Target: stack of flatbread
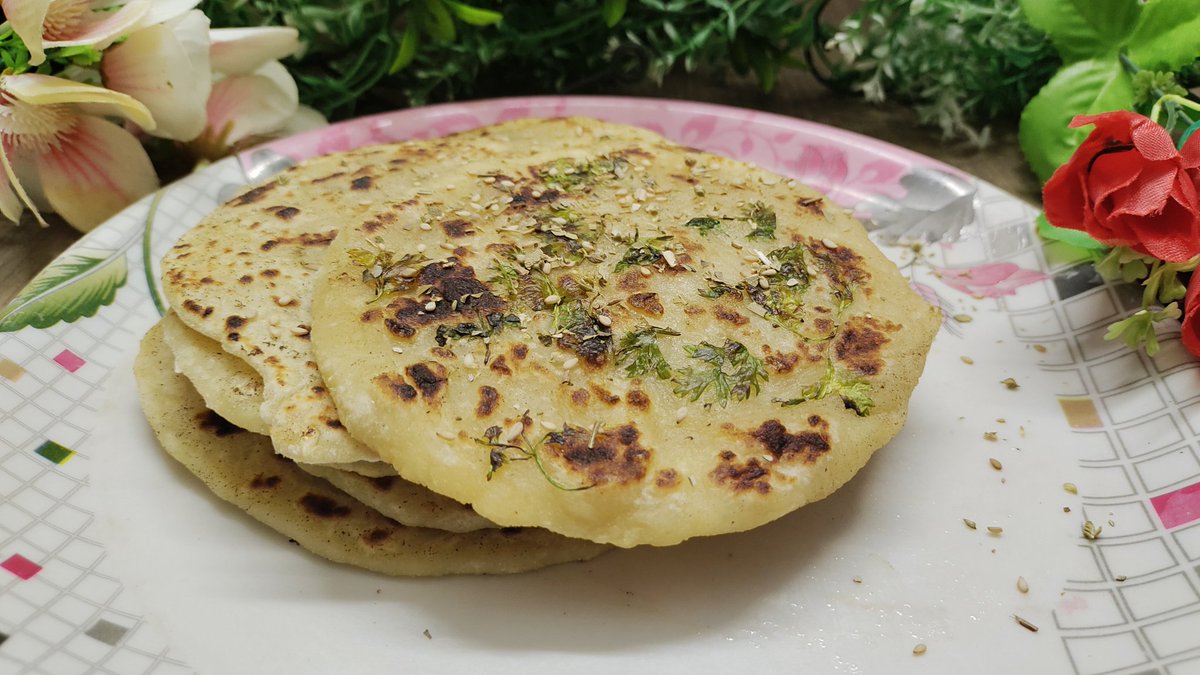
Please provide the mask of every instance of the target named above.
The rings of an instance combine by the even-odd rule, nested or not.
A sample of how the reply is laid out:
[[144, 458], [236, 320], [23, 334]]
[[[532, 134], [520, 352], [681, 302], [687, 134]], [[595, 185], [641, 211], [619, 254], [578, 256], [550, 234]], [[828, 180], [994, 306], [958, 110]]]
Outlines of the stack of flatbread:
[[593, 557], [613, 546], [663, 545], [756, 527], [834, 492], [900, 429], [939, 320], [851, 217], [809, 188], [750, 165], [679, 146], [645, 130], [583, 118], [513, 121], [443, 138], [372, 147], [310, 160], [232, 199], [183, 236], [163, 260], [163, 284], [173, 311], [146, 336], [136, 367], [145, 413], [164, 447], [220, 496], [321, 556], [391, 574], [505, 573]]

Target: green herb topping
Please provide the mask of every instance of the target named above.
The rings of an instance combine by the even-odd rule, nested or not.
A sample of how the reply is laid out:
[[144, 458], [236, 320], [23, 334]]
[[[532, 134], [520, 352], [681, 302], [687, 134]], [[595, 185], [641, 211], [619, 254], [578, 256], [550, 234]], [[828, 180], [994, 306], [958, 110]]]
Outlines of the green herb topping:
[[793, 406], [811, 400], [820, 400], [831, 394], [835, 394], [841, 397], [846, 408], [854, 410], [858, 416], [868, 416], [875, 403], [871, 397], [872, 387], [867, 381], [851, 377], [836, 370], [832, 361], [828, 360], [823, 377], [817, 382], [804, 388], [797, 398], [779, 401], [785, 407]]
[[489, 470], [485, 478], [490, 481], [497, 471], [510, 462], [532, 460], [540, 473], [553, 487], [566, 491], [577, 491], [589, 489], [594, 485], [570, 486], [564, 485], [551, 476], [544, 465], [540, 452], [541, 447], [551, 434], [544, 434], [535, 442], [529, 441], [523, 429], [532, 423], [527, 414], [515, 424], [521, 425], [519, 430], [514, 427], [511, 440], [501, 440], [506, 431], [498, 426], [492, 426], [485, 430], [483, 439], [476, 439], [476, 442], [489, 448]]
[[672, 237], [668, 235], [645, 240], [635, 240], [615, 266], [614, 271], [621, 272], [630, 267], [652, 265], [663, 260], [663, 251], [667, 243], [671, 241]]
[[720, 225], [720, 220], [715, 218], [703, 217], [689, 219], [684, 225], [687, 227], [698, 229], [702, 235], [705, 235]]
[[775, 239], [775, 233], [777, 222], [776, 215], [773, 209], [760, 202], [755, 202], [744, 211], [744, 218], [752, 223], [756, 227], [746, 236], [757, 239]]
[[768, 374], [761, 360], [751, 354], [743, 344], [728, 339], [719, 347], [704, 341], [697, 345], [686, 345], [684, 349], [689, 357], [700, 361], [706, 365], [698, 367], [688, 367], [679, 370], [674, 394], [695, 402], [712, 387], [712, 400], [725, 407], [731, 397], [741, 401], [758, 394], [762, 382], [768, 381]]
[[601, 157], [588, 161], [580, 161], [568, 158], [562, 158], [535, 168], [535, 175], [548, 187], [569, 192], [587, 187], [605, 179], [622, 177], [629, 171], [629, 162], [622, 157]]
[[421, 268], [431, 260], [421, 253], [405, 254], [397, 259], [390, 250], [383, 248], [381, 240], [376, 239], [368, 242], [374, 250], [358, 249], [351, 249], [346, 252], [353, 263], [363, 269], [361, 281], [374, 287], [375, 295], [372, 302], [386, 293], [404, 290], [410, 287], [419, 274]]
[[657, 341], [659, 335], [680, 336], [679, 332], [671, 329], [652, 326], [649, 326], [622, 336], [616, 354], [616, 364], [626, 366], [626, 375], [631, 378], [653, 373], [660, 379], [671, 379], [671, 367], [663, 356]]

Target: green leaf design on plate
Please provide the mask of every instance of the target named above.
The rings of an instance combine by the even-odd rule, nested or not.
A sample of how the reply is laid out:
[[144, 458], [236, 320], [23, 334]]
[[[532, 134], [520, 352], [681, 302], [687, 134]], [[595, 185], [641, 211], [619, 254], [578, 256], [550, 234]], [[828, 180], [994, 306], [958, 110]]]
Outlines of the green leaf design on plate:
[[110, 250], [79, 248], [64, 254], [41, 272], [0, 313], [0, 332], [13, 332], [29, 326], [42, 329], [63, 321], [72, 322], [82, 317], [94, 316], [100, 307], [111, 304], [115, 298], [117, 291], [127, 281], [127, 260], [123, 250]]

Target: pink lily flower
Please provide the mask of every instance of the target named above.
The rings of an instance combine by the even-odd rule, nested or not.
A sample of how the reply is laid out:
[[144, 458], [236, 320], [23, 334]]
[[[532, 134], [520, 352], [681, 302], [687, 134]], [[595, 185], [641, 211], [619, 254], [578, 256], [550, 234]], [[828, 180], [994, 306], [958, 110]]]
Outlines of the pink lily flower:
[[86, 232], [158, 186], [158, 179], [148, 156], [140, 142], [130, 132], [104, 117], [121, 117], [145, 129], [154, 129], [155, 121], [147, 108], [130, 96], [104, 88], [55, 77], [29, 73], [16, 75], [0, 75], [0, 164], [4, 165], [0, 181], [0, 214], [17, 223], [26, 207], [45, 225], [41, 210], [54, 210], [75, 228]]
[[207, 125], [202, 135], [192, 143], [193, 150], [201, 156], [214, 159], [229, 153], [232, 149], [268, 137], [292, 133], [324, 125], [327, 121], [315, 110], [299, 104], [298, 90], [292, 76], [278, 60], [296, 52], [300, 49], [297, 31], [293, 28], [268, 27], [264, 28], [235, 28], [210, 30], [212, 45], [210, 53], [214, 82], [207, 103]]

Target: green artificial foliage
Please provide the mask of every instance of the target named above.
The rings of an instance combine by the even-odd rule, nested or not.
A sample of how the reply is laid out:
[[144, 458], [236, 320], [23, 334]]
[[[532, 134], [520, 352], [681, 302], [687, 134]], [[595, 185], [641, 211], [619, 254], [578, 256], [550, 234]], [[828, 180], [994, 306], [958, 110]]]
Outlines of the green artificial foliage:
[[1060, 60], [1042, 32], [1023, 18], [1017, 0], [867, 0], [845, 20], [829, 41], [840, 59], [828, 63], [834, 85], [861, 92], [870, 102], [894, 98], [913, 105], [922, 123], [937, 126], [947, 139], [967, 139], [979, 145], [987, 144], [989, 122], [1000, 119], [1013, 119], [1058, 67]]
[[592, 92], [607, 84], [659, 80], [674, 68], [728, 70], [754, 74], [764, 89], [771, 90], [782, 67], [805, 65], [801, 55], [819, 39], [815, 12], [824, 3], [813, 0], [473, 0], [469, 3], [444, 0], [206, 0], [200, 4], [215, 26], [289, 25], [297, 28], [306, 51], [284, 62], [298, 81], [302, 101], [334, 119], [395, 108], [463, 98], [557, 92]]

